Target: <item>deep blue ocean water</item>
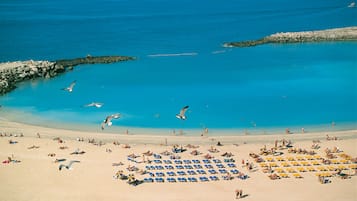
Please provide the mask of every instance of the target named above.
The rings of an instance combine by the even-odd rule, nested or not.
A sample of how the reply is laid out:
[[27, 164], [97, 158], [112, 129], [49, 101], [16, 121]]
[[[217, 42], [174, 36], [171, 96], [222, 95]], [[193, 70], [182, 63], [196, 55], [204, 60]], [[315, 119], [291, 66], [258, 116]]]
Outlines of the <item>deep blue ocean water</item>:
[[[104, 65], [85, 65], [76, 67], [73, 71], [50, 80], [39, 80], [23, 83], [14, 91], [0, 98], [0, 104], [4, 106], [0, 114], [7, 117], [10, 110], [30, 114], [33, 118], [17, 116], [15, 120], [45, 125], [49, 122], [69, 122], [90, 125], [99, 125], [107, 115], [120, 112], [123, 117], [113, 123], [118, 126], [135, 127], [181, 129], [195, 128], [238, 129], [266, 128], [275, 127], [313, 127], [317, 125], [329, 126], [331, 122], [357, 129], [357, 42], [291, 44], [287, 45], [266, 45], [249, 48], [237, 48], [227, 49], [222, 47], [223, 42], [257, 39], [277, 32], [315, 30], [357, 25], [357, 8], [346, 8], [350, 1], [338, 0], [325, 0], [288, 2], [281, 0], [259, 2], [246, 0], [210, 1], [187, 1], [165, 0], [127, 1], [123, 0], [49, 1], [1, 0], [0, 5], [0, 62], [32, 59], [35, 60], [50, 60], [81, 57], [88, 55], [124, 55], [138, 57], [135, 61]], [[190, 105], [186, 121], [180, 121], [175, 116], [184, 105]], [[74, 80], [78, 81], [72, 94], [60, 90]], [[82, 106], [93, 101], [104, 102], [103, 108], [86, 108]]]

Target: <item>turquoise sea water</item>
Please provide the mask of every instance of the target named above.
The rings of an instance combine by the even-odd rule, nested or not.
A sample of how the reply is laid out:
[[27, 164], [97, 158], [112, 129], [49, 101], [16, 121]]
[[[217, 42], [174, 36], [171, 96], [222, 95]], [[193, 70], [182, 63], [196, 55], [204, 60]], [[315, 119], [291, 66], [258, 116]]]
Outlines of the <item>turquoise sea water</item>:
[[[349, 128], [357, 129], [357, 42], [266, 45], [249, 48], [224, 49], [222, 42], [256, 39], [276, 32], [314, 30], [357, 25], [357, 9], [347, 7], [349, 1], [336, 0], [287, 2], [280, 0], [257, 2], [241, 0], [233, 1], [136, 1], [113, 0], [61, 1], [10, 1], [2, 0], [0, 4], [0, 62], [32, 59], [35, 60], [50, 60], [81, 57], [88, 55], [125, 55], [138, 57], [136, 61], [105, 65], [83, 65], [70, 72], [50, 80], [38, 80], [21, 84], [18, 89], [0, 98], [1, 109], [0, 115], [8, 117], [9, 109], [29, 114], [32, 118], [16, 116], [19, 121], [47, 125], [51, 122], [68, 122], [94, 126], [99, 125], [106, 115], [120, 112], [123, 116], [113, 125], [128, 127], [183, 129], [200, 129], [204, 127], [216, 129], [266, 129], [279, 127], [314, 128], [318, 125], [328, 126], [332, 121]], [[184, 105], [190, 105], [186, 121], [180, 121], [175, 116]], [[93, 101], [104, 102], [103, 108], [85, 108], [81, 106]], [[78, 80], [72, 94], [60, 90], [74, 80]]]

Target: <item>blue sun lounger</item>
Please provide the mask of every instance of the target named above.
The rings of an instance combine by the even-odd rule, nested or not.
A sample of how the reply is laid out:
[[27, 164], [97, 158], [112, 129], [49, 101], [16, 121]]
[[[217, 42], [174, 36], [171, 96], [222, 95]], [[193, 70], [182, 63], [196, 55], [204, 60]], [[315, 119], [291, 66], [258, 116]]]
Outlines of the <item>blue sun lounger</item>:
[[187, 182], [187, 179], [182, 177], [179, 177], [177, 180], [180, 182]]
[[187, 178], [189, 182], [197, 182], [197, 179], [193, 177], [188, 177], [190, 178]]
[[224, 174], [228, 173], [226, 169], [219, 169], [218, 171], [222, 174]]
[[150, 183], [154, 182], [154, 179], [152, 178], [144, 178], [144, 182], [146, 183]]
[[196, 170], [197, 173], [202, 174], [206, 174], [206, 172], [202, 169], [198, 169], [200, 170]]
[[159, 183], [163, 183], [164, 181], [164, 179], [162, 178], [155, 178], [155, 181]]
[[171, 183], [177, 182], [176, 181], [176, 179], [174, 178], [167, 178], [167, 181]]
[[219, 163], [221, 164], [217, 164], [215, 165], [219, 168], [225, 168], [223, 164]]
[[210, 176], [209, 178], [213, 181], [218, 181], [220, 179], [216, 176]]
[[209, 181], [207, 177], [199, 177], [199, 180], [202, 182], [208, 182]]
[[209, 169], [213, 169], [213, 166], [209, 164], [205, 164], [205, 167]]
[[167, 172], [167, 175], [172, 176], [176, 176], [176, 173], [171, 171], [172, 172]]

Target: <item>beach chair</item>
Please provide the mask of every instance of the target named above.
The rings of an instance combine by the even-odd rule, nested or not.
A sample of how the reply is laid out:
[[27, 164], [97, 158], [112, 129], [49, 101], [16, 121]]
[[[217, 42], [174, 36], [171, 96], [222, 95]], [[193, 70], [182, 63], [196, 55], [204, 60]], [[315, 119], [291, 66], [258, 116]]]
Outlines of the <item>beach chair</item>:
[[345, 159], [341, 159], [340, 162], [340, 163], [345, 164], [349, 164], [349, 161]]
[[207, 164], [211, 163], [211, 161], [207, 159], [203, 159], [203, 161], [202, 159], [203, 163]]
[[213, 169], [211, 169], [207, 171], [211, 174], [217, 174], [217, 171]]
[[165, 168], [161, 165], [158, 165], [154, 167], [156, 168], [154, 169], [159, 170], [163, 170]]
[[343, 170], [347, 170], [346, 166], [342, 165], [340, 165], [339, 164], [338, 169]]
[[232, 169], [229, 171], [233, 174], [238, 174], [240, 172], [236, 169]]
[[317, 161], [312, 161], [311, 164], [315, 166], [317, 166], [321, 165], [321, 163]]
[[154, 161], [154, 163], [159, 164], [163, 163], [162, 162], [161, 160], [156, 159], [152, 161]]
[[211, 176], [209, 177], [211, 181], [218, 181], [220, 179], [216, 176]]
[[265, 158], [265, 160], [269, 162], [274, 162], [274, 159], [270, 157]]
[[180, 165], [176, 165], [176, 169], [184, 169], [184, 166]]
[[224, 159], [224, 162], [229, 163], [235, 162], [236, 161], [232, 158], [228, 158], [230, 159]]
[[199, 177], [199, 179], [201, 182], [205, 182], [209, 181], [207, 177]]
[[197, 179], [193, 177], [189, 177], [188, 180], [191, 182], [197, 182], [198, 180]]
[[276, 160], [280, 162], [283, 161], [284, 161], [286, 160], [282, 157], [276, 157]]
[[157, 154], [153, 154], [154, 158], [157, 159], [161, 159], [162, 158], [161, 155]]
[[280, 172], [279, 177], [284, 178], [289, 178], [289, 175], [285, 173], [281, 173]]
[[264, 167], [268, 167], [269, 166], [265, 163], [259, 163], [260, 166], [264, 168]]
[[219, 169], [218, 171], [222, 174], [224, 174], [228, 173], [226, 169]]
[[303, 178], [299, 173], [295, 173], [292, 175], [296, 178]]
[[174, 169], [174, 167], [170, 165], [165, 165], [164, 167], [169, 170]]
[[302, 167], [298, 167], [297, 170], [300, 172], [306, 172], [306, 169]]
[[225, 168], [223, 164], [219, 163], [221, 164], [216, 164], [217, 168]]
[[316, 171], [315, 168], [311, 167], [307, 167], [307, 170], [310, 172], [312, 172]]
[[202, 166], [200, 165], [194, 165], [194, 168], [197, 169], [202, 169]]
[[158, 183], [163, 183], [164, 181], [164, 179], [162, 178], [155, 178], [155, 181]]
[[201, 160], [194, 159], [191, 161], [196, 164], [202, 163], [199, 161]]
[[187, 169], [192, 169], [194, 168], [190, 165], [184, 165], [184, 168]]
[[190, 175], [195, 175], [196, 173], [196, 172], [192, 170], [188, 170], [187, 173]]
[[191, 161], [189, 160], [184, 160], [182, 161], [186, 164], [191, 164]]
[[171, 183], [175, 183], [176, 181], [176, 179], [174, 178], [167, 178], [167, 181]]
[[296, 171], [292, 168], [287, 168], [286, 170], [290, 173], [296, 173]]
[[327, 166], [327, 169], [330, 171], [336, 171], [337, 168], [333, 166]]
[[274, 170], [278, 173], [285, 173], [285, 171], [281, 168], [277, 168]]
[[180, 160], [174, 160], [174, 163], [177, 164], [182, 164], [182, 161]]
[[209, 169], [213, 169], [213, 166], [209, 164], [205, 164], [204, 166]]
[[187, 174], [183, 171], [177, 171], [177, 174], [181, 176], [183, 176]]
[[144, 182], [147, 183], [153, 183], [154, 181], [154, 179], [152, 178], [144, 178]]
[[302, 156], [298, 156], [295, 158], [299, 161], [304, 161], [306, 159]]
[[158, 177], [164, 177], [166, 175], [162, 172], [157, 172], [159, 173]]
[[287, 157], [287, 160], [290, 161], [295, 161], [295, 158], [293, 157]]
[[179, 177], [178, 180], [180, 182], [187, 182], [187, 179], [183, 177]]
[[164, 160], [163, 162], [166, 164], [172, 164], [172, 161], [170, 160]]
[[281, 165], [284, 167], [290, 167], [290, 164], [286, 162], [282, 162]]
[[309, 165], [311, 164], [306, 161], [301, 161], [300, 163], [304, 166], [311, 166]]
[[196, 171], [197, 173], [202, 174], [206, 174], [206, 172], [204, 170], [200, 169]]
[[213, 159], [213, 162], [216, 163], [221, 163], [221, 160], [217, 159]]
[[175, 172], [170, 171], [172, 172], [167, 172], [167, 175], [172, 176], [176, 176]]
[[228, 163], [227, 165], [229, 166], [227, 167], [234, 168], [237, 166], [233, 163]]
[[351, 169], [357, 169], [357, 164], [352, 164], [347, 166], [350, 168]]

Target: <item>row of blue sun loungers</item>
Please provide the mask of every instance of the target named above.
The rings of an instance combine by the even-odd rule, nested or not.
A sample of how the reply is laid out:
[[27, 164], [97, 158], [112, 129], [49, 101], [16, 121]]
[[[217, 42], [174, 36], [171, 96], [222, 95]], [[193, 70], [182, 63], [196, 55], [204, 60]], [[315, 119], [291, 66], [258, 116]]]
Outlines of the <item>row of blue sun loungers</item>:
[[[149, 170], [161, 170], [166, 169], [170, 170], [175, 169], [202, 169], [203, 167], [202, 165], [197, 165], [197, 164], [195, 165], [174, 165], [176, 166], [170, 165], [164, 165], [166, 166], [158, 165], [154, 165], [146, 166], [146, 169]], [[215, 167], [210, 164], [206, 164], [203, 166], [208, 169], [212, 169]], [[231, 168], [235, 168], [237, 166], [233, 163], [228, 163], [227, 166]], [[216, 164], [216, 167], [222, 169], [226, 167], [222, 164]]]
[[[174, 176], [178, 175], [181, 176], [188, 175], [207, 174], [205, 170], [199, 169], [201, 170], [195, 170], [197, 171], [191, 170], [186, 171], [188, 172], [183, 171], [179, 171], [175, 172], [172, 171], [165, 173], [169, 176]], [[216, 170], [212, 169], [211, 169], [207, 171], [211, 174], [219, 174], [217, 173], [225, 174], [229, 173], [234, 174], [238, 174], [239, 172], [239, 170], [235, 169], [231, 169], [229, 172], [225, 169], [219, 169], [218, 172]], [[166, 174], [162, 172], [158, 172], [154, 173], [150, 172], [148, 173], [153, 177], [164, 177], [165, 175]]]
[[[180, 182], [196, 182], [200, 181], [201, 182], [218, 181], [220, 180], [219, 177], [216, 176], [212, 176], [206, 177], [203, 176], [198, 178], [192, 177], [187, 177], [189, 178], [181, 177], [176, 178], [170, 177], [166, 178], [166, 181], [171, 183]], [[165, 182], [165, 179], [163, 178], [145, 178], [144, 181], [146, 183], [152, 183], [154, 182], [161, 183]], [[227, 179], [222, 178], [225, 180]]]

